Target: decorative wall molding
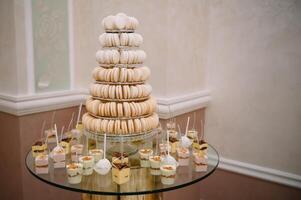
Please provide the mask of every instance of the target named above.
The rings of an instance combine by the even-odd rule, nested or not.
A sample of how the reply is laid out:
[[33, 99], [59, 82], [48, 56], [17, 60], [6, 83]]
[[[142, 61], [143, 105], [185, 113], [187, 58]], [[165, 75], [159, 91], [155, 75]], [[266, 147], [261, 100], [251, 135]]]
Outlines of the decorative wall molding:
[[[0, 111], [6, 112], [14, 115], [19, 116], [35, 113], [42, 112], [74, 106], [78, 105], [82, 102], [84, 103], [88, 95], [88, 90], [74, 90], [72, 91], [50, 92], [31, 95], [19, 96], [15, 96], [4, 94], [0, 94]], [[194, 93], [188, 94], [181, 96], [177, 96], [170, 98], [161, 97], [157, 98], [158, 104], [158, 111], [160, 118], [165, 119], [170, 118], [169, 107], [173, 116], [175, 116], [189, 112], [197, 109], [207, 107], [211, 99], [209, 91], [205, 90]]]
[[276, 183], [281, 184], [288, 186], [297, 188], [301, 189], [301, 176], [296, 174], [290, 173], [283, 171], [278, 170], [253, 164], [242, 162], [239, 161], [221, 157], [220, 162], [218, 168], [229, 171], [249, 176]]

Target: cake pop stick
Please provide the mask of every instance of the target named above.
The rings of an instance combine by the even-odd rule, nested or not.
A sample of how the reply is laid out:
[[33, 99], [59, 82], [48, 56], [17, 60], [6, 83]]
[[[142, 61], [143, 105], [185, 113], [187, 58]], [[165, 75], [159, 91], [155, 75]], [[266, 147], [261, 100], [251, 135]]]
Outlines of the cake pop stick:
[[201, 140], [205, 139], [204, 138], [204, 123], [202, 119], [201, 121]]
[[71, 119], [69, 123], [67, 131], [69, 132], [70, 131], [73, 120], [74, 116], [75, 113], [73, 111]]
[[57, 127], [55, 123], [54, 125], [54, 127], [56, 138], [56, 142], [58, 147], [59, 146], [58, 135], [57, 131]]
[[52, 115], [51, 122], [51, 129], [53, 129], [55, 116], [56, 115], [56, 111], [54, 111]]
[[106, 159], [106, 134], [104, 134], [104, 151], [103, 149], [104, 153], [104, 159]]
[[187, 136], [189, 124], [190, 118], [189, 116], [187, 122], [186, 127], [185, 136]]
[[79, 107], [78, 115], [77, 118], [76, 125], [78, 125], [80, 119], [82, 107], [82, 102]]
[[46, 120], [44, 120], [42, 125], [41, 132], [41, 139], [42, 139], [44, 135], [44, 131], [46, 123]]
[[62, 141], [63, 137], [64, 125], [61, 129], [60, 137], [60, 141]]
[[194, 112], [193, 117], [193, 130], [195, 130], [196, 118], [196, 112]]
[[179, 124], [176, 126], [178, 126], [178, 130], [180, 135], [181, 135], [181, 129]]

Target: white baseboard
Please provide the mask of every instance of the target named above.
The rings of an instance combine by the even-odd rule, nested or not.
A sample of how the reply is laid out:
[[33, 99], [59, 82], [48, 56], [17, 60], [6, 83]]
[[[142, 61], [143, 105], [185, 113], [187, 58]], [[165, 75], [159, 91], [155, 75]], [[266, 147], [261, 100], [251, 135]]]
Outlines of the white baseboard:
[[[0, 94], [0, 111], [6, 112], [14, 115], [19, 116], [58, 109], [70, 107], [78, 105], [82, 102], [84, 103], [89, 94], [87, 90], [75, 90], [73, 91], [69, 91], [53, 92], [30, 95], [20, 96], [16, 96], [4, 94]], [[205, 90], [198, 92], [174, 97], [170, 98], [161, 97], [157, 98], [158, 104], [158, 111], [160, 118], [165, 119], [170, 118], [169, 107], [174, 116], [182, 114], [201, 108], [206, 107], [209, 103], [211, 99], [209, 91]]]
[[273, 182], [296, 188], [301, 188], [301, 176], [296, 174], [290, 173], [287, 172], [261, 166], [229, 159], [221, 157], [220, 162], [218, 168], [229, 171], [249, 176], [257, 178], [264, 180]]

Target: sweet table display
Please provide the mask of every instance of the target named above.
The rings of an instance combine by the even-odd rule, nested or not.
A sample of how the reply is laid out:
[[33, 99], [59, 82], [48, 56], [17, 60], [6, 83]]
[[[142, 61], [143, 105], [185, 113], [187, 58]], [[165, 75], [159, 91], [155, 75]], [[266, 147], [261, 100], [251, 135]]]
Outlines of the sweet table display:
[[218, 153], [211, 145], [204, 141], [204, 124], [202, 120], [201, 138], [195, 128], [196, 113], [193, 118], [193, 128], [189, 129], [190, 116], [188, 117], [185, 132], [181, 133], [181, 128], [174, 120], [167, 123], [166, 128], [162, 130], [156, 110], [157, 104], [155, 98], [151, 96], [152, 87], [146, 82], [150, 76], [150, 70], [143, 63], [146, 58], [146, 53], [138, 48], [143, 42], [142, 36], [135, 31], [139, 24], [136, 18], [120, 13], [115, 16], [105, 17], [102, 24], [106, 32], [99, 36], [99, 41], [102, 47], [96, 54], [96, 59], [99, 64], [93, 71], [93, 77], [95, 81], [90, 87], [90, 96], [86, 102], [86, 112], [82, 117], [82, 124], [80, 120], [81, 116], [82, 104], [80, 105], [75, 127], [73, 113], [66, 132], [62, 126], [59, 139], [54, 112], [51, 119], [51, 127], [45, 131], [45, 121], [42, 126], [41, 139], [34, 143], [26, 158], [26, 166], [30, 173], [42, 181], [60, 188], [83, 193], [82, 199], [162, 199], [162, 192], [173, 190], [193, 184], [204, 179], [214, 172], [218, 165], [219, 159]]

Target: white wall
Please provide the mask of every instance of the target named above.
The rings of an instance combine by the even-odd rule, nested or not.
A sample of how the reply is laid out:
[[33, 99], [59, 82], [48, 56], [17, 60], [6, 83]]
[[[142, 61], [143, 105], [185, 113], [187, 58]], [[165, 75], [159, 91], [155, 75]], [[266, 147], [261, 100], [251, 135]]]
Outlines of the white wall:
[[301, 41], [301, 5], [299, 1], [263, 1], [259, 0], [253, 1], [246, 1], [232, 0], [230, 1], [210, 1], [209, 10], [209, 29], [208, 54], [206, 67], [207, 73], [207, 87], [211, 90], [213, 100], [206, 113], [207, 121], [207, 139], [216, 146], [224, 157], [294, 173], [301, 174]]
[[100, 47], [98, 41], [98, 36], [104, 31], [101, 25], [101, 21], [105, 16], [122, 12], [135, 17], [139, 20], [140, 24], [137, 30], [144, 38], [144, 43], [141, 48], [146, 51], [148, 57], [146, 63], [150, 68], [152, 72], [150, 83], [153, 87], [154, 95], [162, 97], [180, 95], [197, 91], [204, 88], [204, 58], [207, 38], [206, 17], [206, 4], [202, 1], [162, 1], [158, 0], [152, 1], [140, 1], [142, 0], [127, 1], [117, 0], [119, 1], [94, 0], [90, 1], [74, 1], [75, 51], [75, 62], [76, 66], [75, 73], [76, 86], [82, 88], [87, 88], [91, 81], [91, 72], [96, 65], [95, 57], [95, 53]]

